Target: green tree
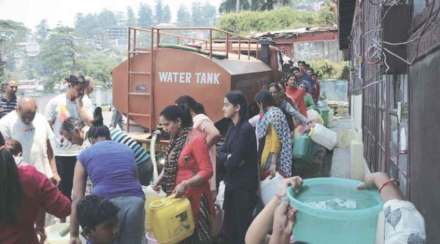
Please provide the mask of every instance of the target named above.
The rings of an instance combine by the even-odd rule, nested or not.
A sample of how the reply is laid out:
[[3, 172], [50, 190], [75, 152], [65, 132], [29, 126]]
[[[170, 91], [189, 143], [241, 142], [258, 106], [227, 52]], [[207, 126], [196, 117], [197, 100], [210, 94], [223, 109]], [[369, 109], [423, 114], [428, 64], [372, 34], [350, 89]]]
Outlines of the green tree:
[[249, 10], [250, 8], [250, 6], [249, 1], [245, 0], [225, 0], [220, 4], [219, 11], [223, 13], [234, 12], [238, 12], [242, 10]]
[[49, 32], [49, 29], [48, 24], [46, 19], [43, 19], [36, 27], [36, 37], [38, 41], [40, 43], [46, 40], [48, 36]]
[[205, 26], [214, 26], [215, 21], [216, 19], [217, 11], [215, 6], [206, 2], [205, 3], [202, 7], [202, 13], [203, 11], [202, 19], [205, 23]]
[[153, 25], [152, 16], [153, 16], [151, 7], [147, 4], [141, 3], [138, 12], [138, 25], [142, 27], [148, 27], [152, 25]]
[[179, 7], [177, 14], [177, 24], [180, 26], [184, 26], [186, 27], [191, 26], [191, 14], [187, 7], [185, 5], [181, 4]]
[[118, 21], [115, 14], [112, 11], [108, 10], [102, 10], [97, 16], [98, 25], [100, 30], [98, 31], [103, 31], [108, 28], [114, 27], [118, 25]]
[[95, 38], [100, 31], [101, 33], [102, 29], [100, 28], [100, 24], [96, 15], [95, 14], [91, 14], [83, 15], [82, 13], [78, 13], [76, 16], [75, 21], [75, 32], [79, 34], [80, 36], [88, 39]]
[[61, 26], [51, 30], [48, 40], [43, 44], [38, 58], [41, 62], [40, 75], [48, 78], [49, 82], [48, 83], [49, 88], [52, 88], [54, 84], [70, 74], [80, 71], [80, 68], [77, 61], [80, 52], [81, 52], [77, 37], [75, 34], [74, 29], [67, 27], [63, 27]]
[[136, 26], [136, 17], [134, 12], [132, 8], [131, 7], [127, 7], [126, 15], [127, 21], [126, 25], [129, 26]]
[[156, 24], [160, 24], [162, 22], [163, 18], [163, 8], [161, 0], [156, 0], [154, 15], [154, 19], [153, 23]]
[[224, 14], [216, 21], [216, 25], [218, 28], [227, 30], [233, 32], [247, 33], [256, 32], [260, 32], [277, 30], [289, 28], [295, 28], [307, 26], [320, 26], [321, 23], [317, 12], [297, 11], [293, 9], [285, 7], [269, 11], [243, 11], [239, 13], [232, 13]]
[[16, 71], [16, 62], [17, 57], [25, 57], [25, 50], [23, 46], [18, 44], [26, 41], [27, 37], [31, 30], [25, 27], [23, 23], [17, 22], [10, 20], [0, 20], [0, 79], [8, 78], [11, 73]]
[[319, 12], [319, 18], [321, 23], [327, 25], [334, 25], [337, 23], [336, 10], [336, 3], [330, 0], [326, 0]]
[[162, 18], [161, 23], [169, 23], [171, 20], [171, 11], [169, 5], [166, 5], [162, 10]]

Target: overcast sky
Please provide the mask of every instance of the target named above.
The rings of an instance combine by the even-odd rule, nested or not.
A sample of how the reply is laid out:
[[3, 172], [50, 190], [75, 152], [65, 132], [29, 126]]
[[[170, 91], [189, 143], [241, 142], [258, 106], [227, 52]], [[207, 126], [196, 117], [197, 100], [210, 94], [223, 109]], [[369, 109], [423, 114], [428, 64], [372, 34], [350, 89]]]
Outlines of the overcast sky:
[[[43, 19], [47, 19], [51, 27], [54, 27], [60, 20], [63, 24], [73, 26], [75, 14], [79, 12], [86, 13], [92, 13], [97, 12], [103, 9], [108, 9], [114, 11], [121, 11], [126, 12], [126, 7], [131, 6], [136, 10], [141, 2], [145, 2], [154, 7], [155, 0], [73, 0], [0, 0], [0, 19], [10, 19], [24, 23], [28, 27], [33, 28]], [[172, 8], [173, 21], [176, 17], [176, 13], [178, 8], [181, 4], [185, 4], [189, 7], [194, 0], [162, 0], [162, 4], [167, 4]], [[218, 7], [222, 0], [199, 0], [202, 2], [208, 2]]]

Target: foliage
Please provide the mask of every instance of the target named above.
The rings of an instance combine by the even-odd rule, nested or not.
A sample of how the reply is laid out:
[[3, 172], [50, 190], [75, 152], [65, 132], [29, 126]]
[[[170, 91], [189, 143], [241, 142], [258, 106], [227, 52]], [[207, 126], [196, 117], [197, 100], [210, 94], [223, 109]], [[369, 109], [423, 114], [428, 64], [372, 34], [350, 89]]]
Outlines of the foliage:
[[317, 60], [311, 61], [309, 62], [311, 66], [320, 78], [321, 79], [342, 79], [346, 80], [345, 73], [348, 68], [347, 63], [345, 62], [336, 62], [329, 60], [323, 59], [319, 59], [321, 60]]
[[36, 37], [39, 43], [46, 41], [48, 37], [49, 33], [49, 29], [48, 24], [46, 19], [43, 19], [36, 27]]
[[202, 3], [198, 1], [194, 1], [192, 4], [191, 8], [192, 16], [192, 25], [196, 27], [200, 27], [213, 26], [214, 24], [215, 19], [216, 15], [216, 8], [212, 5], [207, 2], [206, 1], [203, 5]]
[[290, 5], [291, 0], [224, 0], [222, 4], [220, 5], [219, 10], [222, 13], [237, 12], [245, 10], [261, 11], [268, 10], [272, 10], [277, 6], [286, 6]]
[[126, 20], [127, 18], [126, 25], [129, 26], [136, 26], [136, 18], [133, 8], [129, 7], [127, 7], [126, 14]]
[[217, 26], [218, 28], [227, 30], [233, 32], [247, 33], [254, 32], [260, 32], [278, 30], [288, 28], [294, 28], [308, 26], [319, 26], [324, 24], [320, 18], [317, 12], [298, 11], [288, 8], [279, 8], [279, 9], [268, 11], [245, 11], [238, 13], [233, 13], [225, 14], [218, 19]]
[[67, 27], [58, 27], [50, 31], [49, 39], [42, 45], [39, 57], [42, 66], [39, 69], [39, 75], [49, 78], [49, 87], [52, 87], [54, 83], [61, 80], [68, 75], [80, 71], [77, 61], [80, 51], [78, 40], [78, 38], [74, 32], [74, 29]]
[[16, 71], [17, 62], [17, 58], [25, 55], [25, 48], [19, 44], [25, 42], [27, 37], [30, 32], [28, 28], [27, 28], [21, 23], [10, 20], [0, 20], [0, 79], [2, 80], [10, 78], [10, 74]]
[[177, 23], [179, 26], [183, 26], [186, 27], [191, 26], [192, 21], [191, 17], [191, 13], [185, 5], [181, 4], [179, 7], [177, 14]]
[[169, 23], [171, 20], [171, 10], [169, 6], [170, 5], [166, 5], [162, 10], [162, 18], [161, 23]]
[[153, 17], [152, 19], [153, 13], [151, 7], [147, 4], [141, 3], [139, 7], [138, 14], [138, 26], [144, 27], [148, 27], [152, 25], [153, 23]]
[[326, 0], [319, 12], [319, 14], [320, 22], [326, 25], [334, 25], [337, 23], [336, 10], [336, 4], [333, 2], [329, 0]]

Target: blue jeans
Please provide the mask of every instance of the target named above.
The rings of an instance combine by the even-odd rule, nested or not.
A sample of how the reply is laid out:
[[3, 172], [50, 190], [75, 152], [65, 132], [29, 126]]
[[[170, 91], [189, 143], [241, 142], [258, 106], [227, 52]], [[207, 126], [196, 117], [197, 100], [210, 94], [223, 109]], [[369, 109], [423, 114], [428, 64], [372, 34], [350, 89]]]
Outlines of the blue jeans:
[[144, 199], [140, 197], [128, 196], [123, 196], [110, 199], [111, 202], [116, 205], [119, 209], [118, 216], [120, 229], [118, 238], [113, 244], [140, 244], [144, 243], [145, 235], [144, 219], [145, 217], [144, 203]]

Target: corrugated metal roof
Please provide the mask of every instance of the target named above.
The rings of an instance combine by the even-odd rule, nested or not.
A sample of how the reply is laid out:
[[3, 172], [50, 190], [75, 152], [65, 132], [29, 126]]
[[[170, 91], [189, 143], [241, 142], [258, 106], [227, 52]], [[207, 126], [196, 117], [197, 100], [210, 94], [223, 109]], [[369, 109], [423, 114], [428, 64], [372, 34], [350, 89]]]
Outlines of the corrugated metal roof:
[[304, 27], [293, 29], [287, 29], [275, 31], [266, 32], [262, 33], [257, 33], [252, 35], [251, 38], [260, 38], [264, 37], [279, 38], [289, 38], [301, 35], [302, 34], [314, 33], [323, 32], [336, 32], [338, 27], [334, 26], [328, 26], [326, 27]]

